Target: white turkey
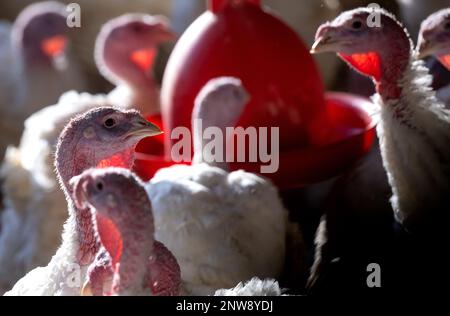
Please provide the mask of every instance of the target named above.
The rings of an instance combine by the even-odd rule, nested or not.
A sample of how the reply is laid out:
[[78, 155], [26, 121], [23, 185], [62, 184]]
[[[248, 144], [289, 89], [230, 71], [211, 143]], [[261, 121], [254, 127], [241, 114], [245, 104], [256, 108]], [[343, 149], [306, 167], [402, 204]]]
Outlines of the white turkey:
[[93, 289], [98, 288], [102, 290], [97, 295], [153, 295], [157, 296], [178, 295], [180, 288], [180, 269], [176, 260], [164, 245], [154, 239], [154, 228], [152, 206], [144, 187], [144, 183], [128, 170], [119, 168], [90, 169], [73, 179], [75, 204], [82, 208], [88, 205], [91, 209], [94, 228], [109, 258], [101, 261], [94, 261], [88, 273], [89, 282]]
[[397, 219], [406, 225], [419, 224], [425, 215], [443, 209], [448, 202], [450, 185], [449, 177], [450, 149], [448, 143], [450, 136], [450, 114], [438, 100], [430, 87], [431, 78], [422, 61], [418, 60], [413, 53], [411, 41], [405, 30], [392, 15], [381, 9], [376, 11], [381, 17], [381, 27], [368, 28], [366, 21], [372, 10], [363, 8], [345, 12], [333, 21], [324, 25], [318, 30], [315, 43], [312, 49], [314, 53], [329, 51], [335, 52], [357, 70], [373, 78], [377, 88], [377, 94], [372, 98], [381, 108], [381, 121], [377, 128], [383, 161], [393, 193], [391, 200]]
[[[429, 287], [445, 281], [442, 277], [443, 260], [438, 256], [445, 244], [448, 219], [450, 180], [450, 113], [437, 98], [431, 87], [432, 79], [422, 60], [418, 60], [412, 48], [412, 42], [407, 32], [394, 16], [382, 9], [358, 8], [341, 14], [334, 20], [324, 24], [318, 29], [312, 53], [335, 52], [354, 69], [372, 78], [377, 90], [373, 100], [380, 108], [380, 121], [377, 128], [382, 160], [392, 191], [390, 202], [397, 220], [406, 228], [407, 233], [401, 232], [391, 241], [392, 249], [386, 249], [386, 258], [391, 272], [395, 270], [395, 276], [390, 281], [404, 289], [422, 289], [421, 285]], [[374, 14], [379, 16], [381, 24], [370, 28], [367, 22]], [[367, 288], [364, 281], [360, 281], [360, 287]]]
[[82, 283], [85, 277], [87, 268], [93, 260], [99, 248], [99, 244], [93, 228], [91, 212], [88, 206], [81, 207], [73, 202], [73, 189], [69, 183], [72, 177], [81, 174], [85, 170], [97, 166], [103, 161], [115, 157], [116, 164], [120, 160], [119, 167], [131, 168], [133, 162], [134, 148], [139, 140], [145, 137], [159, 134], [160, 130], [154, 125], [146, 121], [138, 112], [131, 110], [125, 112], [105, 107], [91, 110], [71, 120], [60, 135], [56, 153], [55, 164], [59, 180], [66, 197], [69, 216], [64, 228], [61, 245], [46, 267], [35, 268], [18, 281], [6, 295], [79, 295]]
[[405, 24], [411, 35], [416, 39], [418, 34], [421, 22], [429, 15], [436, 11], [443, 8], [448, 7], [448, 0], [434, 0], [430, 1], [416, 0], [397, 0], [400, 10], [400, 15], [401, 19]]
[[159, 170], [152, 180], [147, 184], [147, 190], [152, 202], [155, 221], [156, 239], [164, 243], [174, 254], [180, 265], [185, 294], [194, 295], [212, 295], [216, 289], [233, 287], [239, 282], [256, 276], [264, 278], [279, 278], [283, 268], [285, 254], [285, 240], [287, 228], [287, 214], [278, 195], [277, 189], [267, 180], [255, 174], [239, 171], [229, 172], [227, 162], [216, 160], [208, 151], [207, 140], [201, 135], [209, 126], [225, 133], [225, 127], [234, 127], [248, 100], [248, 96], [239, 79], [225, 77], [210, 80], [200, 92], [195, 102], [193, 117], [194, 160], [192, 166], [178, 165]]
[[[0, 265], [3, 267], [0, 272], [0, 287], [7, 288], [34, 267], [46, 264], [59, 245], [63, 222], [67, 219], [66, 202], [57, 182], [53, 169], [53, 157], [58, 136], [69, 120], [75, 116], [95, 107], [113, 105], [119, 108], [133, 108], [137, 105], [135, 95], [140, 95], [138, 87], [143, 80], [149, 83], [149, 89], [143, 86], [139, 89], [154, 92], [158, 90], [150, 74], [137, 65], [131, 64], [130, 57], [135, 52], [145, 48], [151, 52], [160, 41], [172, 36], [163, 18], [140, 15], [127, 15], [109, 23], [102, 31], [97, 49], [97, 62], [104, 73], [117, 79], [123, 75], [121, 82], [130, 82], [125, 87], [116, 89], [109, 95], [94, 95], [72, 91], [63, 94], [56, 105], [47, 107], [34, 114], [25, 121], [25, 128], [19, 148], [9, 146], [1, 170], [3, 181], [2, 190], [4, 202], [4, 209], [0, 218], [3, 228], [0, 232]], [[138, 104], [140, 109], [151, 109], [158, 106], [150, 99]], [[108, 43], [109, 53], [102, 58], [106, 51], [101, 43]], [[145, 59], [147, 70], [151, 69], [151, 59]], [[129, 93], [127, 86], [131, 86], [136, 93]], [[125, 75], [120, 69], [128, 69]], [[119, 97], [120, 91], [124, 92], [123, 97]], [[141, 56], [146, 56], [145, 52]]]

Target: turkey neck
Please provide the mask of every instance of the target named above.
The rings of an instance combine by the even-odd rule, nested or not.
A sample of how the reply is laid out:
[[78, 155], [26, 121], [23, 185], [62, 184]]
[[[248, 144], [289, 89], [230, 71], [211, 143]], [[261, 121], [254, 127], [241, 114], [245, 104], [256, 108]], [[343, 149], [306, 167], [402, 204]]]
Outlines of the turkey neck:
[[[377, 128], [383, 160], [384, 167], [388, 171], [389, 179], [394, 195], [391, 203], [398, 219], [411, 230], [428, 230], [427, 226], [437, 222], [433, 218], [439, 218], [450, 203], [448, 192], [450, 192], [450, 173], [448, 167], [450, 163], [450, 129], [439, 103], [431, 89], [431, 78], [423, 62], [415, 59], [410, 50], [408, 56], [404, 51], [402, 55], [392, 55], [392, 58], [402, 58], [401, 62], [389, 69], [386, 76], [382, 77], [377, 89], [379, 95], [375, 99], [380, 98], [382, 119]], [[389, 82], [389, 78], [395, 78], [395, 81]]]
[[107, 68], [113, 74], [110, 79], [117, 86], [125, 86], [131, 91], [134, 104], [144, 115], [158, 113], [159, 111], [159, 88], [154, 79], [153, 73], [149, 70], [143, 70], [131, 60], [130, 56], [133, 51], [129, 50], [119, 51], [109, 50], [105, 47], [104, 60], [103, 62]]
[[380, 51], [379, 54], [381, 62], [381, 76], [379, 80], [375, 80], [376, 89], [384, 101], [395, 99], [398, 99], [402, 93], [402, 89], [399, 82], [403, 80], [404, 75], [410, 64], [412, 51], [411, 48], [411, 44], [408, 38], [404, 38], [396, 41], [392, 41], [392, 46], [388, 49]]
[[[226, 160], [226, 156], [228, 145], [231, 141], [233, 136], [228, 137], [226, 130], [227, 127], [235, 127], [241, 112], [237, 113], [233, 113], [227, 110], [226, 104], [221, 104], [217, 102], [218, 104], [211, 103], [211, 100], [205, 101], [204, 99], [194, 111], [192, 119], [193, 140], [194, 154], [193, 163], [205, 163], [211, 166], [217, 167], [227, 171], [229, 170], [229, 166]], [[211, 140], [205, 137], [204, 133], [207, 128], [213, 128], [221, 132], [223, 145], [222, 148], [222, 156], [218, 155], [223, 161], [215, 161], [213, 157], [208, 157], [209, 152], [204, 152], [205, 147]]]
[[[80, 140], [80, 136], [77, 136], [73, 133], [67, 133], [62, 137], [63, 141], [58, 146], [56, 157], [56, 169], [65, 194], [68, 205], [69, 217], [75, 219], [76, 242], [78, 246], [77, 260], [80, 265], [86, 265], [90, 264], [98, 250], [99, 246], [92, 223], [92, 215], [89, 207], [80, 208], [75, 205], [72, 196], [72, 189], [69, 183], [71, 178], [82, 173], [83, 171], [96, 166], [102, 161], [103, 157], [97, 157], [95, 148], [89, 148], [88, 145], [81, 144]], [[129, 166], [122, 166], [131, 168], [133, 161], [133, 154], [128, 151], [134, 152], [134, 148], [124, 151], [123, 156], [131, 160], [124, 163]], [[62, 148], [70, 148], [74, 150], [63, 152]], [[73, 153], [72, 157], [67, 153]]]
[[[139, 214], [134, 214], [131, 210], [125, 213], [133, 215], [119, 221], [115, 221], [117, 227], [121, 233], [123, 245], [119, 263], [113, 262], [116, 266], [116, 270], [113, 280], [113, 293], [120, 295], [130, 295], [143, 294], [143, 290], [145, 285], [145, 280], [149, 280], [148, 262], [150, 257], [153, 253], [154, 245], [154, 226], [150, 203], [144, 206], [143, 212]], [[142, 206], [135, 206], [134, 209], [142, 208]]]

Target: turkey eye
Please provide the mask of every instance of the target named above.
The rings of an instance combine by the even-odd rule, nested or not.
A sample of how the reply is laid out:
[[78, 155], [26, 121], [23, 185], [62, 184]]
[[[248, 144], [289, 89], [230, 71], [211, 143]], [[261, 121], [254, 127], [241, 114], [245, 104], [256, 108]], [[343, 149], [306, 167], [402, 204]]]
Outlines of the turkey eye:
[[450, 30], [450, 22], [447, 22], [444, 27], [445, 30]]
[[362, 22], [360, 21], [354, 21], [352, 24], [352, 28], [357, 30], [362, 28]]
[[96, 185], [96, 187], [98, 191], [102, 191], [103, 189], [103, 183], [101, 182], [97, 182]]
[[116, 125], [116, 121], [112, 118], [109, 118], [105, 120], [104, 125], [105, 127], [110, 128]]

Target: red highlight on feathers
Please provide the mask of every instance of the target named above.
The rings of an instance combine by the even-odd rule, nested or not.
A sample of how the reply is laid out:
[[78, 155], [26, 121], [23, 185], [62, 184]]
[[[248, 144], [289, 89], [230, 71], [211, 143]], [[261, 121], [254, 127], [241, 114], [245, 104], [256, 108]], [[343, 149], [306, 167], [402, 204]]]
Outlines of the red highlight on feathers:
[[345, 60], [359, 71], [374, 78], [375, 80], [380, 81], [381, 79], [381, 60], [379, 55], [375, 52], [366, 53], [347, 55], [340, 53], [339, 55]]

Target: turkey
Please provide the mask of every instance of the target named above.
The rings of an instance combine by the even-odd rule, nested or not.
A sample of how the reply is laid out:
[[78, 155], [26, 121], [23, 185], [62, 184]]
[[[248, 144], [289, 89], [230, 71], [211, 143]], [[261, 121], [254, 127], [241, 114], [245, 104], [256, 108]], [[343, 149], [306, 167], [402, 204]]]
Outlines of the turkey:
[[368, 27], [366, 21], [373, 10], [360, 8], [343, 13], [333, 21], [320, 27], [316, 36], [316, 41], [311, 50], [315, 53], [333, 51], [358, 71], [373, 78], [377, 88], [377, 93], [372, 100], [380, 105], [381, 119], [377, 129], [383, 161], [393, 193], [391, 203], [397, 219], [407, 227], [418, 225], [427, 217], [437, 211], [445, 209], [448, 202], [450, 185], [449, 176], [450, 150], [448, 143], [450, 136], [450, 114], [436, 98], [434, 93], [430, 88], [431, 79], [422, 61], [418, 60], [413, 53], [411, 41], [406, 31], [392, 15], [381, 9], [374, 11], [381, 16], [381, 27]]
[[[449, 72], [450, 70], [450, 7], [439, 11], [431, 15], [425, 20], [422, 22], [417, 44], [418, 50], [419, 58], [423, 58], [432, 55], [436, 57]], [[437, 92], [437, 97], [445, 103], [447, 108], [450, 108], [450, 82], [448, 80], [445, 86], [441, 87]]]
[[[106, 291], [98, 294], [115, 295], [178, 295], [181, 280], [180, 269], [176, 260], [163, 244], [155, 241], [152, 206], [144, 188], [144, 183], [126, 169], [112, 168], [87, 170], [73, 180], [75, 203], [80, 208], [84, 208], [87, 204], [92, 211], [94, 226], [101, 242], [107, 251], [109, 266], [102, 265], [95, 267], [102, 269], [96, 273], [92, 274], [95, 269], [90, 268], [89, 278], [93, 289], [107, 286]], [[104, 274], [105, 268], [110, 272]]]
[[397, 0], [400, 10], [400, 15], [401, 19], [405, 24], [410, 33], [414, 39], [418, 35], [420, 24], [427, 16], [436, 11], [443, 8], [448, 7], [448, 0], [434, 0], [430, 1], [416, 0]]
[[[152, 203], [155, 221], [156, 239], [164, 243], [174, 254], [180, 265], [185, 293], [191, 295], [212, 295], [216, 289], [233, 287], [242, 280], [247, 280], [254, 276], [263, 277], [279, 277], [283, 268], [285, 252], [285, 239], [287, 227], [287, 213], [283, 206], [276, 189], [269, 181], [255, 174], [239, 171], [229, 172], [226, 162], [215, 160], [207, 150], [207, 142], [202, 133], [209, 127], [225, 133], [225, 127], [234, 127], [248, 100], [248, 95], [238, 78], [222, 77], [210, 80], [200, 92], [195, 102], [193, 117], [194, 160], [192, 166], [178, 165], [159, 170], [146, 187]], [[220, 147], [215, 150], [225, 153]]]
[[[335, 52], [354, 69], [373, 79], [377, 90], [372, 100], [380, 106], [380, 120], [377, 129], [382, 160], [392, 192], [390, 202], [397, 219], [407, 231], [397, 230], [390, 249], [386, 249], [386, 261], [389, 265], [389, 271], [394, 271], [391, 285], [399, 286], [402, 290], [420, 289], [424, 286], [432, 286], [444, 281], [441, 273], [444, 260], [439, 258], [445, 238], [449, 204], [450, 183], [449, 179], [450, 149], [450, 113], [437, 98], [430, 86], [432, 79], [422, 61], [418, 60], [412, 49], [412, 43], [406, 31], [393, 15], [382, 9], [360, 8], [344, 12], [331, 22], [326, 23], [318, 29], [315, 42], [312, 48], [312, 53]], [[377, 26], [369, 27], [368, 19], [378, 14], [381, 23]], [[367, 288], [363, 278], [360, 286]]]
[[[0, 287], [8, 287], [13, 284], [23, 275], [34, 267], [46, 264], [59, 246], [63, 223], [67, 218], [66, 207], [67, 203], [59, 187], [53, 171], [53, 156], [59, 134], [71, 118], [95, 107], [113, 105], [118, 108], [127, 109], [135, 107], [134, 98], [127, 99], [126, 87], [118, 88], [109, 95], [94, 95], [72, 91], [63, 94], [56, 105], [49, 106], [35, 113], [25, 121], [25, 128], [19, 148], [9, 146], [0, 172], [3, 180], [2, 190], [4, 197], [4, 210], [0, 219], [4, 227], [0, 233], [0, 264], [3, 268], [0, 272]], [[127, 15], [123, 18], [121, 23], [114, 22], [115, 28], [123, 34], [118, 36], [114, 35], [110, 38], [105, 38], [105, 32], [111, 32], [111, 23], [103, 33], [101, 42], [107, 42], [112, 52], [107, 54], [103, 62], [101, 53], [97, 54], [97, 60], [104, 73], [112, 76], [115, 70], [119, 71], [113, 78], [120, 76], [120, 69], [128, 68], [128, 75], [120, 81], [131, 80], [131, 86], [135, 87], [133, 79], [147, 78], [150, 86], [155, 86], [151, 76], [147, 76], [139, 67], [130, 65], [129, 55], [141, 49], [154, 48], [159, 39], [172, 36], [163, 19], [156, 17]], [[139, 108], [152, 108], [152, 104], [146, 101]], [[106, 52], [100, 43], [97, 51]], [[119, 90], [124, 91], [125, 97], [119, 97]], [[123, 39], [124, 34], [129, 38]], [[111, 65], [112, 69], [107, 69]]]
[[84, 79], [77, 66], [70, 57], [67, 48], [68, 43], [69, 29], [66, 23], [66, 12], [64, 6], [56, 2], [41, 2], [29, 6], [22, 11], [13, 24], [8, 37], [4, 27], [1, 32], [5, 41], [2, 40], [0, 55], [1, 57], [0, 72], [3, 76], [0, 85], [0, 121], [2, 135], [0, 145], [0, 154], [2, 158], [7, 144], [17, 144], [20, 138], [25, 118], [42, 107], [56, 102], [60, 94], [69, 88], [84, 89]]
[[58, 142], [55, 161], [58, 177], [67, 200], [69, 217], [64, 227], [61, 245], [46, 267], [38, 267], [28, 273], [14, 285], [13, 289], [4, 295], [79, 295], [81, 287], [81, 283], [85, 276], [87, 267], [91, 264], [98, 249], [99, 245], [92, 226], [92, 218], [90, 210], [87, 206], [81, 208], [74, 204], [72, 196], [73, 191], [69, 183], [70, 179], [88, 169], [96, 166], [107, 160], [121, 167], [131, 168], [133, 161], [134, 148], [138, 141], [145, 137], [159, 134], [160, 130], [154, 125], [148, 122], [137, 112], [132, 110], [124, 112], [111, 108], [104, 107], [91, 110], [82, 115], [72, 119], [62, 132]]
[[167, 20], [161, 16], [153, 16], [142, 14], [126, 14], [109, 21], [102, 28], [97, 37], [94, 56], [100, 73], [117, 87], [107, 95], [114, 102], [133, 105], [145, 115], [159, 113], [159, 85], [155, 82], [152, 68], [158, 52], [158, 47], [161, 43], [173, 40], [176, 35], [170, 30]]

